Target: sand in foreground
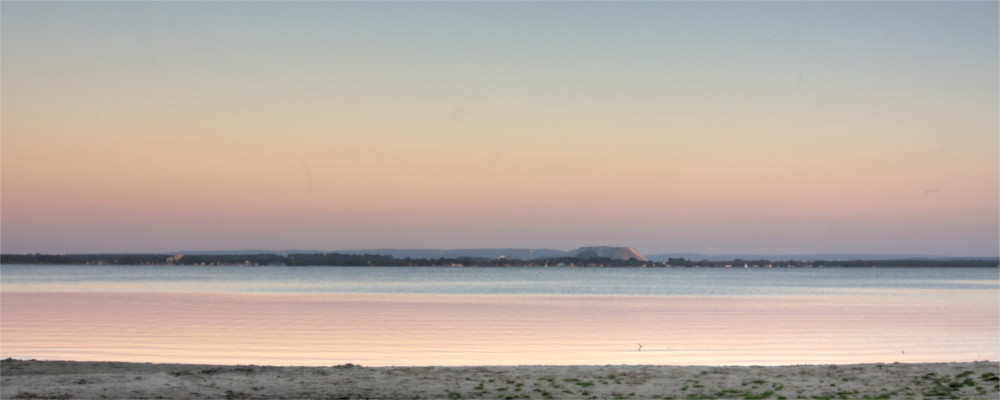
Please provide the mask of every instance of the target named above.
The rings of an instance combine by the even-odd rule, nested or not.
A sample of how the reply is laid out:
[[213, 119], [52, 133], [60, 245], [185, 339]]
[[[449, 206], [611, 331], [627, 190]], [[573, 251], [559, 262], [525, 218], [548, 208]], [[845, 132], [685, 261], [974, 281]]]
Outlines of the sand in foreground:
[[321, 398], [338, 399], [386, 398], [400, 399], [456, 398], [487, 399], [614, 399], [705, 399], [710, 398], [761, 399], [914, 398], [971, 398], [1000, 399], [1000, 364], [993, 362], [787, 366], [768, 367], [636, 366], [404, 367], [362, 367], [349, 364], [329, 367], [224, 366], [95, 362], [32, 361], [5, 359], [0, 362], [0, 399], [136, 398], [211, 399]]

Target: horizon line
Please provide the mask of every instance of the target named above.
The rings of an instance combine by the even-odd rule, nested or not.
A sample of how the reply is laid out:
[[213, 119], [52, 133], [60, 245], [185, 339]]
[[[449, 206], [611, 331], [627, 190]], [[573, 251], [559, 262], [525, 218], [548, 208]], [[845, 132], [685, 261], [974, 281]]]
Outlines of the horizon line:
[[[77, 252], [12, 252], [0, 251], [0, 254], [11, 255], [17, 254], [62, 255], [112, 255], [169, 254], [174, 255], [181, 254], [212, 253], [216, 255], [277, 254], [340, 253], [368, 251], [448, 251], [501, 250], [543, 250], [567, 253], [574, 250], [566, 250], [543, 247], [481, 247], [447, 248], [393, 247], [374, 247], [366, 248], [333, 250], [311, 249], [238, 249], [165, 251], [99, 251]], [[684, 258], [688, 256], [711, 257], [734, 257], [738, 258], [757, 257], [802, 257], [831, 256], [842, 257], [846, 256], [857, 257], [889, 257], [923, 259], [960, 258], [1000, 258], [1000, 254], [996, 255], [955, 255], [933, 254], [877, 253], [828, 252], [806, 253], [742, 253], [738, 252], [708, 253], [675, 251], [671, 252], [639, 253], [645, 256], [678, 256]], [[602, 246], [611, 247], [636, 248], [629, 246]], [[601, 246], [582, 246], [586, 247], [603, 247]]]

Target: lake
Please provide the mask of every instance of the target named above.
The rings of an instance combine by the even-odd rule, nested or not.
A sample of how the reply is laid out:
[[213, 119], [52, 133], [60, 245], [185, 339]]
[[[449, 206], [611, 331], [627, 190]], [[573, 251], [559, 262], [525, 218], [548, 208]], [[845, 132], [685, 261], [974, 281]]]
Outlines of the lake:
[[871, 362], [938, 362], [1000, 359], [1000, 270], [993, 268], [502, 268], [393, 267], [232, 267], [3, 265], [0, 269], [0, 357], [77, 360], [284, 365], [331, 365], [349, 363], [371, 366], [402, 365], [639, 364], [720, 365], [837, 364]]

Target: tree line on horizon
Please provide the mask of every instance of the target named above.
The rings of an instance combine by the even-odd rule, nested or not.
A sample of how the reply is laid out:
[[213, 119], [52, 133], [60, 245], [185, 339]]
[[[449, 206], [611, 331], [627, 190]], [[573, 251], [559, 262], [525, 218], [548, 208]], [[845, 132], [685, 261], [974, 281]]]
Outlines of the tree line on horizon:
[[299, 253], [284, 255], [266, 253], [251, 255], [186, 255], [144, 254], [0, 254], [0, 264], [98, 265], [169, 265], [202, 266], [250, 265], [259, 266], [402, 266], [535, 267], [586, 266], [609, 267], [681, 267], [730, 268], [839, 267], [861, 268], [865, 267], [1000, 267], [1000, 262], [997, 257], [981, 259], [949, 259], [943, 260], [925, 259], [830, 261], [770, 260], [747, 260], [738, 258], [728, 261], [690, 260], [683, 258], [670, 258], [666, 261], [643, 261], [633, 258], [625, 260], [597, 257], [559, 257], [529, 260], [510, 258], [491, 259], [474, 257], [398, 258], [386, 255], [367, 254], [363, 255], [335, 253]]

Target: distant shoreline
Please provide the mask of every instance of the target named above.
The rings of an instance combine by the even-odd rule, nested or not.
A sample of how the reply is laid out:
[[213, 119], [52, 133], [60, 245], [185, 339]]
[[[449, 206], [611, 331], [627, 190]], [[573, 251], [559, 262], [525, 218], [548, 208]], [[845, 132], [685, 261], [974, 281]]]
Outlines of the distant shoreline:
[[299, 253], [284, 255], [269, 253], [255, 254], [194, 254], [190, 255], [138, 254], [0, 254], [0, 264], [63, 265], [172, 265], [195, 266], [332, 266], [359, 267], [369, 266], [436, 267], [444, 266], [457, 267], [648, 267], [655, 268], [678, 267], [711, 268], [871, 268], [911, 267], [959, 267], [1000, 268], [1000, 257], [931, 259], [889, 259], [841, 261], [835, 260], [802, 261], [798, 260], [736, 259], [723, 261], [691, 260], [684, 258], [671, 258], [666, 261], [653, 261], [631, 258], [626, 260], [597, 257], [555, 257], [536, 259], [464, 257], [441, 258], [402, 258], [385, 255], [328, 253]]
[[349, 364], [326, 367], [279, 367], [248, 365], [207, 365], [15, 360], [0, 360], [1, 373], [0, 398], [163, 398], [186, 399], [215, 398], [425, 398], [470, 399], [474, 398], [589, 399], [621, 398], [628, 399], [748, 398], [770, 399], [793, 398], [944, 398], [995, 399], [1000, 395], [1000, 363], [987, 361], [946, 363], [771, 366], [767, 367], [623, 365], [591, 366], [509, 366], [429, 367], [366, 367]]

